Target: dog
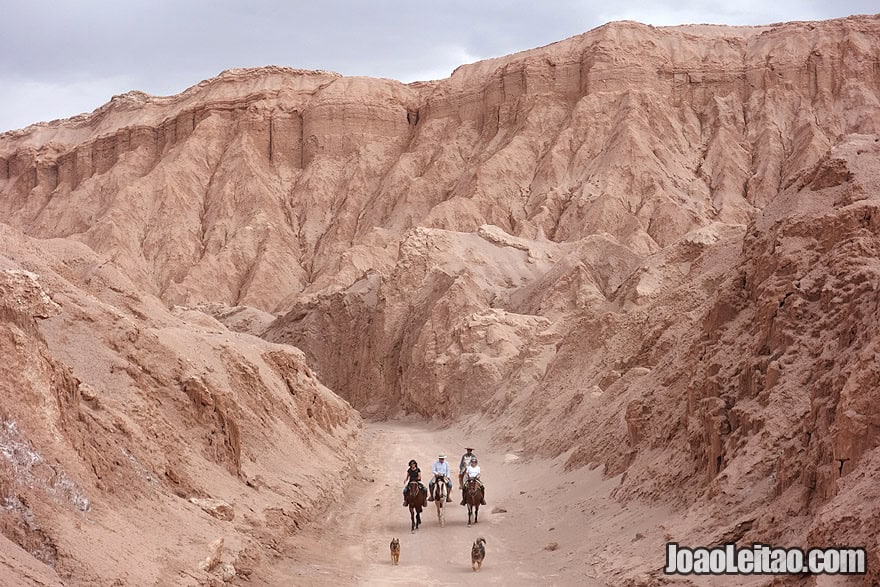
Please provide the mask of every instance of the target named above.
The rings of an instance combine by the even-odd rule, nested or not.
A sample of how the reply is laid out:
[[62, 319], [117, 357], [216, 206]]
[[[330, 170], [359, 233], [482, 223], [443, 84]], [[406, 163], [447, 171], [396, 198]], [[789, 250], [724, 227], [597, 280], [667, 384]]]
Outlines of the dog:
[[486, 553], [485, 546], [486, 540], [480, 536], [473, 544], [471, 552], [472, 567], [475, 572], [480, 569]]
[[401, 552], [400, 542], [398, 538], [393, 538], [390, 544], [391, 558], [392, 565], [399, 565], [400, 550]]

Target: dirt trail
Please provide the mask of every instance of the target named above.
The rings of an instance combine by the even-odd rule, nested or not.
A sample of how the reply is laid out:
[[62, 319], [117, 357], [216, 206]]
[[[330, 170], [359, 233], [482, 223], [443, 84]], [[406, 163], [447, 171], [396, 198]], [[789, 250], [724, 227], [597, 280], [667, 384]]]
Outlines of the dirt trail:
[[[439, 451], [447, 452], [455, 472], [462, 452], [464, 439], [455, 439], [451, 430], [431, 430], [426, 427], [394, 423], [369, 424], [364, 434], [365, 460], [368, 464], [361, 474], [371, 479], [351, 489], [342, 504], [334, 506], [324, 520], [307, 529], [301, 536], [307, 544], [294, 549], [291, 560], [280, 566], [278, 575], [297, 585], [324, 585], [330, 582], [345, 585], [464, 585], [475, 584], [522, 585], [605, 585], [583, 574], [567, 579], [558, 574], [561, 562], [554, 552], [544, 551], [545, 541], [539, 542], [533, 517], [499, 511], [515, 501], [527, 499], [514, 480], [523, 474], [523, 467], [540, 469], [542, 465], [518, 465], [514, 454], [488, 454], [478, 451], [487, 490], [487, 507], [481, 508], [479, 523], [468, 528], [466, 509], [455, 501], [445, 507], [445, 527], [440, 527], [433, 503], [423, 512], [421, 529], [411, 534], [408, 509], [401, 506], [405, 465], [411, 457], [417, 460], [426, 481]], [[482, 571], [473, 572], [470, 563], [470, 549], [474, 540], [481, 536], [487, 539], [487, 556]], [[389, 542], [394, 537], [401, 539], [402, 551], [399, 567], [390, 565]]]
[[[525, 458], [517, 445], [486, 450], [487, 440], [455, 428], [437, 429], [426, 423], [381, 422], [367, 424], [361, 437], [364, 468], [354, 476], [362, 480], [346, 484], [346, 495], [283, 548], [283, 557], [260, 577], [265, 584], [306, 586], [341, 585], [441, 585], [568, 586], [603, 587], [623, 585], [754, 586], [766, 583], [762, 577], [663, 577], [665, 543], [673, 539], [687, 544], [693, 533], [681, 513], [662, 506], [633, 502], [622, 504], [611, 496], [621, 477], [605, 477], [599, 467], [564, 471], [567, 452], [552, 460]], [[433, 503], [423, 512], [421, 529], [411, 534], [408, 509], [401, 505], [406, 463], [415, 457], [426, 479], [439, 451], [448, 454], [455, 472], [465, 444], [476, 446], [487, 491], [487, 506], [480, 511], [480, 523], [468, 528], [466, 509], [455, 502], [447, 505], [445, 528], [439, 525]], [[487, 555], [482, 570], [475, 572], [470, 567], [470, 547], [480, 535], [487, 540]], [[402, 549], [399, 567], [390, 564], [389, 541], [399, 537]]]

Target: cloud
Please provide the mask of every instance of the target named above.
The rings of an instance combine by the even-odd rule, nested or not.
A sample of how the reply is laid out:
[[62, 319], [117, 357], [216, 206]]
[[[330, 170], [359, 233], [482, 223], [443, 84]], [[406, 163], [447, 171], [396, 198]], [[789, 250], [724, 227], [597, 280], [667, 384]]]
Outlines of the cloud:
[[875, 3], [865, 0], [852, 0], [833, 3], [815, 0], [780, 0], [774, 3], [763, 0], [712, 1], [700, 0], [655, 0], [636, 3], [625, 1], [603, 4], [598, 14], [603, 22], [618, 20], [634, 20], [657, 26], [670, 26], [686, 24], [764, 25], [786, 21], [831, 19], [855, 14], [869, 14], [876, 11]]
[[0, 131], [96, 108], [116, 94], [135, 89], [158, 95], [173, 94], [229, 68], [274, 65], [333, 70], [343, 74], [393, 78], [405, 81], [447, 77], [456, 66], [479, 59], [496, 57], [561, 40], [613, 20], [630, 19], [657, 25], [690, 23], [765, 24], [778, 21], [828, 18], [877, 10], [872, 1], [782, 0], [772, 3], [756, 0], [721, 1], [551, 0], [520, 4], [505, 0], [450, 0], [428, 3], [405, 3], [394, 0], [305, 2], [293, 0], [187, 0], [83, 0], [53, 3], [46, 0], [6, 3], [3, 10], [3, 33], [0, 40], [0, 79]]
[[462, 65], [475, 62], [488, 57], [471, 54], [464, 46], [451, 45], [438, 47], [432, 51], [432, 56], [430, 60], [416, 58], [399, 67], [400, 74], [394, 78], [405, 83], [417, 81], [426, 81], [443, 79], [449, 77], [456, 68]]
[[74, 80], [56, 83], [32, 79], [10, 78], [0, 78], [0, 85], [3, 89], [0, 93], [0, 131], [23, 127], [38, 121], [69, 117], [90, 112], [110, 99], [113, 95], [127, 92], [131, 87], [131, 78], [126, 76], [118, 76], [100, 79]]

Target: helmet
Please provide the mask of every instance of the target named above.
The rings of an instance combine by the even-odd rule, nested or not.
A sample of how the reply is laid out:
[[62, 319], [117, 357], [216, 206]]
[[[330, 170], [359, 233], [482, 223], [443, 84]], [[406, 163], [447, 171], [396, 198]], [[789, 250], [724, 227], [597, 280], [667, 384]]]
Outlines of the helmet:
[[413, 464], [417, 465], [417, 461], [413, 460], [410, 460], [408, 464], [410, 466], [415, 465]]
[[475, 457], [471, 457], [470, 462], [473, 463], [477, 463], [478, 461], [477, 457], [473, 456]]

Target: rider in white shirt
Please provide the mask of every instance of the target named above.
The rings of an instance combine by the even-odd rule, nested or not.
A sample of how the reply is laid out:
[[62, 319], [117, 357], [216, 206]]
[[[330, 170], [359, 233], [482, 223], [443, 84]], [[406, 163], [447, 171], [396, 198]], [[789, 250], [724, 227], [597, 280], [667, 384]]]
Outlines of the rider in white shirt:
[[459, 471], [459, 487], [463, 490], [463, 483], [465, 470], [470, 463], [471, 458], [476, 456], [473, 452], [474, 449], [470, 447], [465, 447], [466, 452], [461, 458], [460, 462]]
[[434, 501], [433, 494], [434, 496], [433, 490], [438, 476], [442, 476], [446, 478], [447, 492], [446, 501], [451, 503], [452, 499], [449, 496], [452, 490], [452, 484], [450, 476], [450, 469], [449, 464], [445, 461], [446, 455], [441, 453], [438, 457], [438, 461], [432, 465], [432, 477], [429, 483], [429, 501]]
[[[472, 457], [469, 464], [465, 470], [464, 475], [465, 484], [470, 479], [476, 480], [479, 484], [483, 493], [483, 497], [481, 501], [481, 505], [486, 505], [485, 498], [485, 487], [480, 478], [481, 469], [479, 465], [476, 457]], [[463, 490], [461, 505], [465, 505], [465, 496]]]

